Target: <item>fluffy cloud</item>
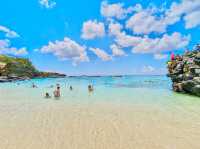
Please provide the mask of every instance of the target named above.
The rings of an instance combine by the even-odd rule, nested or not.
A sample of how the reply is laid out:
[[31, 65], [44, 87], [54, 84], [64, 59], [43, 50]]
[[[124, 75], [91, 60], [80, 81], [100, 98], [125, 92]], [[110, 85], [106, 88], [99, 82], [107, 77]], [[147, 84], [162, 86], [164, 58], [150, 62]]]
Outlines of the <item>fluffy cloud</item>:
[[124, 31], [120, 31], [122, 30], [122, 26], [118, 23], [111, 23], [109, 26], [109, 34], [113, 36], [114, 37], [114, 41], [120, 46], [124, 48], [132, 48], [132, 52], [135, 53], [158, 53], [171, 50], [175, 50], [183, 48], [188, 45], [190, 40], [190, 36], [182, 36], [180, 33], [176, 32], [171, 35], [165, 34], [159, 38], [150, 38], [147, 36], [142, 37], [142, 36], [129, 35]]
[[97, 20], [93, 21], [89, 20], [89, 21], [83, 23], [82, 32], [81, 38], [82, 37], [84, 39], [93, 39], [97, 37], [103, 37], [105, 34], [105, 30], [104, 23], [100, 22], [95, 21]]
[[199, 15], [200, 11], [200, 1], [198, 0], [182, 0], [181, 3], [177, 3], [175, 2], [171, 5], [170, 9], [166, 11], [166, 17], [169, 22], [173, 23], [178, 22], [181, 18], [182, 16], [184, 19], [186, 24], [186, 28], [192, 28], [197, 26], [200, 25], [200, 21], [198, 21], [198, 17], [195, 17]]
[[50, 9], [48, 8], [52, 8], [55, 7], [56, 3], [55, 1], [49, 0], [39, 0], [40, 5], [44, 7]]
[[7, 54], [17, 56], [23, 56], [28, 54], [28, 53], [25, 47], [18, 49], [14, 47], [11, 47], [10, 45], [10, 41], [6, 39], [7, 40], [0, 40], [0, 54]]
[[110, 47], [110, 48], [112, 51], [112, 55], [115, 56], [126, 56], [125, 52], [118, 46], [116, 44], [112, 44]]
[[131, 29], [134, 33], [141, 34], [148, 34], [152, 32], [157, 32], [162, 33], [166, 31], [166, 29], [167, 25], [163, 19], [158, 18], [149, 12], [150, 11], [145, 10], [143, 11], [141, 11], [133, 15], [126, 23], [126, 28]]
[[154, 54], [154, 58], [158, 60], [165, 59], [167, 58], [167, 54], [163, 54], [158, 53]]
[[179, 33], [176, 32], [171, 35], [165, 34], [164, 33], [163, 37], [159, 38], [154, 38], [154, 39], [147, 37], [142, 38], [142, 39], [139, 44], [138, 44], [134, 47], [133, 48], [133, 53], [155, 53], [167, 51], [180, 49], [183, 48], [188, 45], [190, 40], [190, 36], [183, 36]]
[[103, 50], [98, 48], [90, 48], [89, 50], [93, 52], [95, 54], [101, 59], [104, 61], [108, 61], [112, 59], [112, 57]]
[[168, 26], [172, 25], [179, 21], [183, 18], [185, 22], [185, 28], [188, 29], [196, 27], [200, 25], [200, 21], [199, 21], [198, 17], [200, 14], [200, 1], [198, 0], [183, 0], [179, 3], [173, 2], [169, 9], [162, 9], [162, 10], [156, 7], [141, 9], [136, 13], [134, 13], [130, 19], [126, 22], [126, 27], [127, 29], [131, 29], [134, 33], [139, 34], [149, 34], [153, 32], [159, 33], [163, 33], [166, 32]]
[[148, 65], [144, 66], [143, 65], [142, 72], [145, 73], [151, 73], [155, 72], [156, 69], [152, 66]]
[[[122, 3], [108, 4], [108, 2], [107, 1], [103, 1], [101, 5], [101, 12], [102, 16], [103, 16], [107, 18], [113, 18], [122, 19], [126, 17], [127, 15], [128, 14], [134, 11], [134, 8], [132, 7], [126, 8], [128, 9], [124, 8], [124, 4]], [[139, 9], [138, 5], [136, 9]]]
[[1, 26], [0, 24], [0, 32], [4, 32], [6, 36], [6, 37], [11, 38], [16, 38], [20, 36], [16, 33], [16, 32], [11, 30], [8, 28], [4, 26]]
[[85, 46], [82, 46], [77, 43], [69, 38], [67, 37], [65, 37], [63, 41], [61, 41], [49, 42], [49, 44], [45, 46], [44, 46], [39, 50], [43, 53], [51, 53], [55, 55], [57, 57], [62, 60], [73, 60], [74, 64], [77, 64], [79, 62], [84, 62], [89, 61], [89, 59], [87, 55], [86, 48]]

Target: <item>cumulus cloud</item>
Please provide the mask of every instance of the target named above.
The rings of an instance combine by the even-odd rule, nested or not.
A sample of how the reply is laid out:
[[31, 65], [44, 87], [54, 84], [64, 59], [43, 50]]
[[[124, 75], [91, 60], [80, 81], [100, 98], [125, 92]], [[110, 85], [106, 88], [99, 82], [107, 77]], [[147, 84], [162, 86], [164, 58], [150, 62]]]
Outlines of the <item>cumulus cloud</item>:
[[147, 36], [142, 36], [130, 35], [128, 34], [124, 31], [122, 31], [122, 26], [118, 23], [111, 23], [109, 26], [109, 34], [113, 36], [114, 37], [114, 41], [121, 47], [126, 48], [132, 48], [132, 52], [135, 53], [158, 53], [166, 51], [175, 50], [183, 48], [188, 45], [190, 40], [190, 36], [184, 36], [177, 32], [175, 32], [172, 34], [171, 35], [165, 34], [163, 36], [155, 38], [151, 38]]
[[39, 0], [40, 5], [44, 7], [50, 9], [48, 8], [52, 8], [56, 6], [56, 2], [52, 0]]
[[150, 75], [163, 75], [167, 73], [167, 69], [165, 68], [158, 68], [151, 65], [147, 65], [143, 66], [139, 71], [138, 69], [139, 74]]
[[61, 41], [49, 42], [49, 44], [42, 47], [40, 50], [43, 53], [51, 53], [57, 57], [62, 60], [71, 60], [76, 64], [80, 62], [85, 62], [89, 61], [89, 59], [87, 55], [86, 48], [85, 46], [82, 46], [77, 43], [69, 38], [67, 37], [65, 37], [63, 41]]
[[83, 23], [82, 31], [82, 35], [80, 36], [84, 39], [88, 39], [86, 40], [91, 39], [93, 39], [97, 37], [103, 37], [105, 34], [105, 30], [104, 23], [100, 22], [97, 22], [95, 19], [94, 21], [90, 20], [88, 21]]
[[[134, 9], [134, 7], [124, 8], [124, 4], [122, 3], [118, 3], [110, 4], [109, 5], [107, 1], [103, 1], [101, 4], [101, 12], [102, 16], [106, 17], [107, 18], [113, 18], [122, 19], [126, 17], [127, 15], [128, 14], [134, 11], [135, 8], [136, 10], [136, 6]], [[138, 9], [139, 9], [138, 5], [137, 8]]]
[[112, 51], [112, 55], [115, 56], [126, 56], [126, 54], [120, 47], [115, 44], [112, 44], [110, 47], [110, 48]]
[[188, 29], [196, 27], [200, 25], [200, 21], [199, 21], [198, 17], [200, 13], [200, 1], [198, 0], [183, 0], [179, 3], [175, 2], [173, 2], [169, 9], [165, 8], [166, 9], [160, 9], [156, 7], [149, 7], [145, 9], [141, 9], [138, 12], [134, 13], [126, 23], [126, 27], [127, 29], [131, 29], [134, 33], [139, 34], [149, 34], [153, 32], [159, 33], [163, 33], [167, 31], [168, 26], [172, 25], [179, 21], [183, 18], [185, 22], [185, 28]]
[[15, 47], [11, 47], [10, 42], [10, 41], [6, 39], [4, 40], [0, 40], [0, 54], [7, 54], [17, 56], [23, 56], [28, 54], [27, 49], [25, 47], [19, 48], [19, 49]]
[[150, 65], [145, 65], [147, 66], [143, 66], [142, 71], [144, 73], [151, 73], [155, 72], [156, 69], [152, 66]]
[[180, 33], [176, 32], [171, 35], [165, 34], [164, 33], [163, 37], [159, 38], [154, 38], [154, 39], [147, 37], [142, 38], [142, 39], [139, 44], [138, 44], [134, 47], [133, 48], [133, 53], [155, 53], [174, 50], [180, 49], [185, 47], [189, 44], [190, 38], [190, 36], [182, 36]]
[[126, 28], [131, 29], [134, 33], [139, 34], [148, 34], [152, 32], [157, 32], [162, 33], [166, 31], [166, 28], [168, 24], [165, 23], [164, 20], [159, 18], [155, 16], [150, 12], [146, 10], [142, 11], [141, 11], [133, 15], [126, 23]]
[[6, 37], [11, 38], [16, 38], [20, 36], [15, 32], [16, 31], [11, 30], [8, 28], [4, 26], [1, 26], [0, 24], [0, 32], [4, 32]]
[[155, 55], [154, 53], [154, 58], [158, 60], [165, 59], [166, 59], [168, 55], [167, 54], [163, 54], [157, 53]]
[[97, 58], [98, 57], [104, 61], [108, 61], [112, 59], [112, 57], [103, 50], [98, 48], [89, 48], [90, 52], [91, 50], [96, 56], [97, 54]]
[[200, 25], [200, 21], [197, 20], [199, 20], [198, 17], [197, 17], [200, 12], [200, 1], [198, 0], [182, 0], [180, 3], [174, 2], [173, 3], [170, 8], [170, 9], [166, 11], [166, 18], [173, 23], [178, 22], [181, 18], [182, 17], [184, 18], [186, 26], [187, 29], [195, 27], [199, 25]]

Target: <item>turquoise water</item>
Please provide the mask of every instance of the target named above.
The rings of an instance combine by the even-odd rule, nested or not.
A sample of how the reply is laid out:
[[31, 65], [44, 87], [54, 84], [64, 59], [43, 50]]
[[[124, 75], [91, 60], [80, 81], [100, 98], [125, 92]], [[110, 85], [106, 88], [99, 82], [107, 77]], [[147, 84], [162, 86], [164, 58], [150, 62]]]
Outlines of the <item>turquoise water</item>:
[[[47, 91], [51, 96], [55, 88], [55, 84], [59, 83], [61, 87], [61, 92], [62, 96], [60, 100], [71, 102], [113, 102], [117, 103], [124, 102], [135, 104], [144, 104], [163, 105], [163, 106], [179, 104], [191, 104], [200, 105], [200, 98], [188, 95], [182, 94], [174, 93], [171, 88], [171, 83], [170, 79], [165, 76], [125, 76], [121, 77], [78, 77], [56, 78], [37, 79], [26, 81], [15, 82], [9, 83], [4, 83], [0, 84], [0, 100], [4, 99], [11, 100], [19, 100], [28, 99], [34, 101], [40, 101], [44, 99], [44, 95]], [[95, 90], [92, 94], [87, 92], [87, 87], [88, 83], [94, 85]], [[32, 83], [36, 84], [39, 88], [31, 88]], [[73, 91], [68, 90], [70, 85], [73, 86]], [[54, 85], [53, 89], [50, 85]]]

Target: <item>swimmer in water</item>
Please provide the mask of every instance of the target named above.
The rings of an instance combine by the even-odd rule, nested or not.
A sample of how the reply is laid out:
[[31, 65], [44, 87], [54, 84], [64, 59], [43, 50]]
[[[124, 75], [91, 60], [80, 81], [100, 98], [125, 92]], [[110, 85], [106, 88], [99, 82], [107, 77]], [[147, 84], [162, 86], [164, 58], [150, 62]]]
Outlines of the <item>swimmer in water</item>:
[[93, 92], [94, 90], [93, 86], [92, 85], [88, 85], [88, 90], [89, 92]]
[[50, 93], [46, 93], [45, 95], [45, 99], [46, 97], [47, 99], [52, 97], [48, 94]]

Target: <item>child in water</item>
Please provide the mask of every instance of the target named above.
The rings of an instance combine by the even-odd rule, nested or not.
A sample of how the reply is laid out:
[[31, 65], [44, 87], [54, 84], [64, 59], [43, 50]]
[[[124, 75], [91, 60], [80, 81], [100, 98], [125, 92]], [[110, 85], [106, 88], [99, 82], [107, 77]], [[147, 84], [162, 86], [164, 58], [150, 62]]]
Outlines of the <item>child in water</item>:
[[51, 98], [51, 97], [48, 92], [47, 94], [46, 92], [45, 97], [46, 98]]
[[89, 92], [93, 92], [94, 90], [93, 86], [92, 85], [88, 85], [88, 90]]

